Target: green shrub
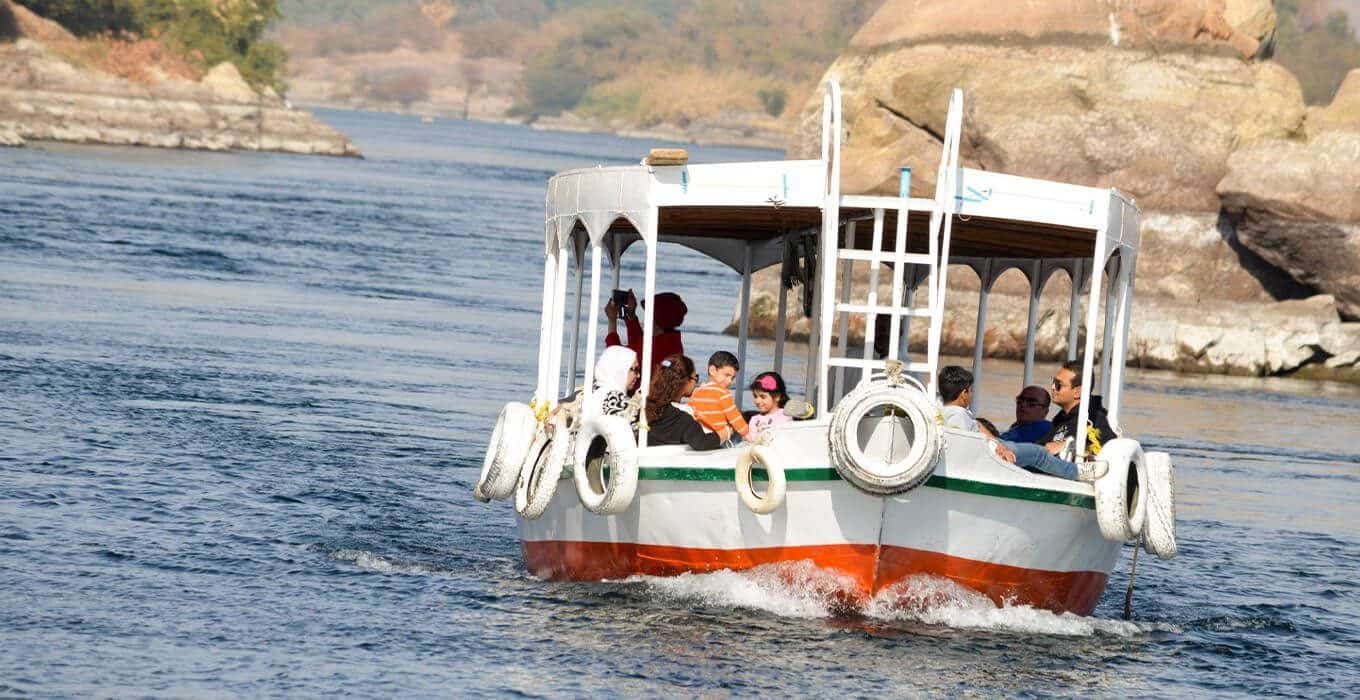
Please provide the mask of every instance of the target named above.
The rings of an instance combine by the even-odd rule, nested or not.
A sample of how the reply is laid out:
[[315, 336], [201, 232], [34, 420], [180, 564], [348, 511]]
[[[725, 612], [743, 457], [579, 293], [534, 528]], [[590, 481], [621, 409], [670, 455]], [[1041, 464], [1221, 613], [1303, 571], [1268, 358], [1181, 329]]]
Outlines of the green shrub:
[[772, 88], [770, 89], [762, 89], [758, 91], [757, 95], [768, 114], [773, 117], [778, 117], [784, 112], [787, 101], [787, 91], [782, 88]]

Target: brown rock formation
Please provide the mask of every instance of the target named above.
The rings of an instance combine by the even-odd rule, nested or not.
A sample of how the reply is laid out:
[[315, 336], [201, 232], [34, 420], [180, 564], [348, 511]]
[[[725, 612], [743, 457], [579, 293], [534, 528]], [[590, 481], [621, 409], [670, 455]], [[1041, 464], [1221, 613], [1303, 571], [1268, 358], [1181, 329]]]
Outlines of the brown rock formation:
[[1233, 154], [1229, 162], [1229, 172], [1218, 187], [1225, 211], [1232, 220], [1242, 244], [1303, 284], [1336, 296], [1342, 317], [1360, 321], [1360, 70], [1351, 71], [1331, 105], [1310, 122], [1310, 138], [1307, 142], [1278, 140], [1259, 143]]
[[[968, 108], [962, 158], [968, 166], [1119, 188], [1134, 195], [1144, 208], [1216, 212], [1219, 203], [1215, 191], [1233, 148], [1268, 138], [1288, 138], [1301, 130], [1305, 112], [1297, 79], [1275, 63], [1247, 61], [1267, 38], [1262, 13], [1270, 14], [1269, 3], [1249, 14], [1255, 34], [1232, 27], [1217, 0], [1108, 2], [1097, 0], [1046, 0], [1021, 4], [930, 0], [891, 0], [880, 9], [826, 74], [842, 81], [847, 129], [843, 162], [845, 192], [895, 193], [895, 165], [913, 165], [915, 193], [931, 192], [950, 88], [963, 87]], [[798, 157], [816, 152], [820, 135], [820, 99], [808, 103], [789, 152]]]

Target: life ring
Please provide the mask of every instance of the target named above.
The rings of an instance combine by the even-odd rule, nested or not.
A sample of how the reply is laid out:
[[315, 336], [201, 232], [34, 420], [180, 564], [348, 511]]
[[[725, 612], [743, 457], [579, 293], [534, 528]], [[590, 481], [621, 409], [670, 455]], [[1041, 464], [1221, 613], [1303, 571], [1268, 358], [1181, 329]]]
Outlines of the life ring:
[[572, 452], [571, 448], [573, 440], [566, 425], [567, 418], [559, 413], [545, 429], [538, 432], [519, 473], [515, 496], [516, 511], [526, 519], [538, 519], [543, 515], [556, 492], [557, 485], [564, 467]]
[[[904, 384], [889, 381], [875, 380], [859, 386], [842, 399], [832, 415], [829, 430], [829, 443], [833, 465], [842, 477], [866, 493], [884, 495], [905, 492], [925, 482], [933, 472], [942, 452], [942, 432], [938, 417], [938, 409], [918, 383]], [[860, 424], [874, 409], [889, 408], [879, 425], [892, 431], [887, 445], [875, 444], [879, 426], [866, 426], [869, 431], [866, 436]], [[873, 454], [866, 453], [862, 440], [868, 443]], [[904, 439], [904, 444], [896, 445], [898, 434]], [[890, 419], [895, 422], [883, 426], [883, 419]]]
[[[777, 454], [770, 446], [754, 445], [741, 453], [736, 464], [734, 478], [737, 492], [744, 505], [756, 514], [766, 514], [774, 512], [784, 503], [786, 491], [785, 473], [777, 458]], [[768, 485], [763, 496], [756, 492], [753, 484], [752, 473], [753, 466], [758, 463], [764, 468], [768, 475]]]
[[523, 403], [511, 402], [505, 405], [499, 415], [491, 436], [479, 479], [474, 489], [474, 496], [483, 501], [506, 498], [514, 493], [520, 469], [534, 436], [537, 422], [533, 410]]
[[1170, 455], [1164, 452], [1146, 452], [1144, 457], [1148, 478], [1148, 502], [1143, 531], [1144, 545], [1147, 550], [1162, 559], [1169, 559], [1175, 556], [1177, 552], [1175, 529], [1174, 471]]
[[1109, 541], [1126, 542], [1136, 539], [1142, 530], [1145, 518], [1148, 490], [1148, 478], [1143, 451], [1139, 443], [1133, 439], [1119, 438], [1107, 442], [1101, 449], [1096, 461], [1106, 462], [1107, 472], [1094, 482], [1097, 520], [1102, 536]]
[[[638, 482], [638, 448], [630, 425], [626, 419], [616, 415], [597, 415], [583, 421], [578, 431], [574, 448], [573, 477], [578, 495], [585, 508], [593, 513], [604, 515], [622, 513], [632, 502]], [[605, 466], [609, 469], [607, 481], [604, 475]]]

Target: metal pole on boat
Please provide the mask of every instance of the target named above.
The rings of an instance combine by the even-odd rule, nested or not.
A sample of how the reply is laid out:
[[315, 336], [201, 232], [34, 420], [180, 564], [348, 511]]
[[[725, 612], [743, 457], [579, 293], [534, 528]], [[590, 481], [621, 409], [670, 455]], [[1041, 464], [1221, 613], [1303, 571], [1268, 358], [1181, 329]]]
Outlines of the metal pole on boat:
[[551, 358], [548, 399], [555, 401], [561, 394], [561, 379], [563, 344], [563, 330], [566, 307], [565, 301], [566, 297], [568, 267], [569, 263], [566, 248], [559, 247], [557, 257], [557, 267], [554, 281], [552, 325], [549, 339], [551, 350]]
[[553, 303], [552, 292], [555, 286], [553, 277], [557, 268], [555, 258], [555, 237], [547, 243], [549, 247], [545, 253], [543, 275], [542, 309], [540, 323], [540, 339], [538, 363], [538, 373], [534, 397], [540, 401], [551, 401], [554, 397], [548, 397], [549, 351], [549, 339], [551, 328], [551, 315]]
[[973, 364], [974, 383], [973, 388], [973, 406], [977, 407], [980, 403], [981, 370], [983, 358], [987, 303], [992, 282], [992, 261], [988, 258], [983, 264], [983, 271], [980, 277], [980, 289], [975, 337], [975, 346]]
[[[775, 372], [783, 376], [783, 356], [786, 331], [788, 291], [783, 282], [785, 273], [782, 255], [779, 271], [778, 294], [778, 305], [774, 335], [774, 354], [773, 363]], [[781, 245], [787, 245], [787, 243], [781, 240]]]
[[[903, 315], [901, 322], [899, 345], [900, 350], [898, 359], [905, 361], [909, 361], [910, 357], [909, 347], [910, 331], [912, 315]], [[905, 293], [905, 308], [912, 309], [915, 305], [915, 299], [918, 285], [914, 284], [908, 287]]]
[[644, 298], [648, 300], [643, 319], [643, 349], [639, 364], [641, 371], [639, 394], [642, 414], [639, 420], [638, 445], [640, 449], [646, 447], [648, 443], [649, 426], [645, 416], [647, 395], [650, 386], [653, 364], [654, 302], [656, 275], [656, 258], [658, 209], [651, 208], [642, 232], [643, 242], [646, 247], [644, 278]]
[[1082, 261], [1078, 259], [1073, 261], [1072, 266], [1069, 270], [1071, 282], [1068, 344], [1067, 361], [1072, 362], [1078, 358], [1077, 345], [1079, 339], [1081, 299], [1080, 292], [1082, 280]]
[[599, 315], [600, 310], [599, 301], [602, 249], [593, 239], [590, 243], [591, 255], [590, 306], [587, 340], [585, 374], [583, 388], [583, 405], [587, 405], [593, 391], [593, 386]]
[[1042, 285], [1040, 278], [1041, 270], [1041, 264], [1039, 260], [1031, 262], [1030, 271], [1030, 294], [1028, 314], [1027, 337], [1024, 358], [1023, 386], [1027, 387], [1032, 383], [1037, 329], [1038, 308]]
[[[880, 256], [883, 236], [885, 209], [875, 207], [873, 228], [871, 240], [868, 284], [862, 359], [872, 361], [877, 330], [877, 315], [874, 311], [878, 305], [878, 281], [881, 263]], [[861, 369], [859, 384], [865, 383], [870, 377], [871, 371], [867, 366]]]
[[622, 253], [620, 240], [618, 236], [614, 235], [611, 241], [611, 258], [613, 270], [613, 284], [612, 289], [619, 289], [621, 284], [621, 257]]
[[1133, 266], [1131, 260], [1124, 259], [1125, 251], [1121, 251], [1118, 290], [1116, 333], [1114, 337], [1115, 346], [1111, 351], [1111, 378], [1107, 397], [1109, 401], [1107, 408], [1110, 423], [1117, 431], [1120, 426], [1123, 378], [1126, 359], [1128, 334], [1130, 322], [1133, 281]]
[[1093, 390], [1093, 378], [1094, 358], [1096, 350], [1096, 327], [1098, 320], [1100, 293], [1104, 283], [1103, 276], [1108, 227], [1102, 227], [1097, 233], [1090, 269], [1090, 286], [1086, 311], [1086, 336], [1082, 362], [1082, 380], [1083, 384], [1082, 397], [1079, 403], [1077, 428], [1075, 438], [1075, 456], [1080, 459], [1085, 454], [1086, 434], [1085, 426], [1089, 417], [1089, 398]]
[[1107, 279], [1105, 295], [1105, 317], [1101, 349], [1101, 377], [1100, 392], [1104, 397], [1109, 395], [1111, 367], [1114, 359], [1111, 352], [1116, 312], [1117, 281], [1122, 272], [1122, 264], [1118, 258], [1112, 258], [1114, 269]]
[[738, 363], [739, 367], [734, 387], [737, 409], [741, 409], [744, 403], [746, 366], [747, 362], [746, 353], [749, 334], [750, 304], [752, 273], [752, 246], [749, 241], [744, 244], [742, 279], [742, 284], [739, 303], [741, 314], [739, 326], [738, 349]]
[[572, 246], [576, 262], [575, 269], [576, 276], [575, 307], [571, 343], [571, 354], [569, 360], [569, 373], [567, 392], [575, 391], [577, 378], [582, 305], [584, 289], [584, 246], [578, 247], [573, 237]]

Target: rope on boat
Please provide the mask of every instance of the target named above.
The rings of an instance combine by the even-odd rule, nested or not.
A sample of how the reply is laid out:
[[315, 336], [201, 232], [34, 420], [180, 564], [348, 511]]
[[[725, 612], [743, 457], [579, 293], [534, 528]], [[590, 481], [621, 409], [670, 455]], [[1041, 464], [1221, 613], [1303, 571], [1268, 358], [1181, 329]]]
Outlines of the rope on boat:
[[1135, 546], [1135, 551], [1133, 556], [1128, 586], [1125, 594], [1123, 620], [1131, 620], [1132, 616], [1132, 602], [1138, 557], [1139, 552], [1143, 547], [1143, 535], [1140, 534], [1139, 538]]

